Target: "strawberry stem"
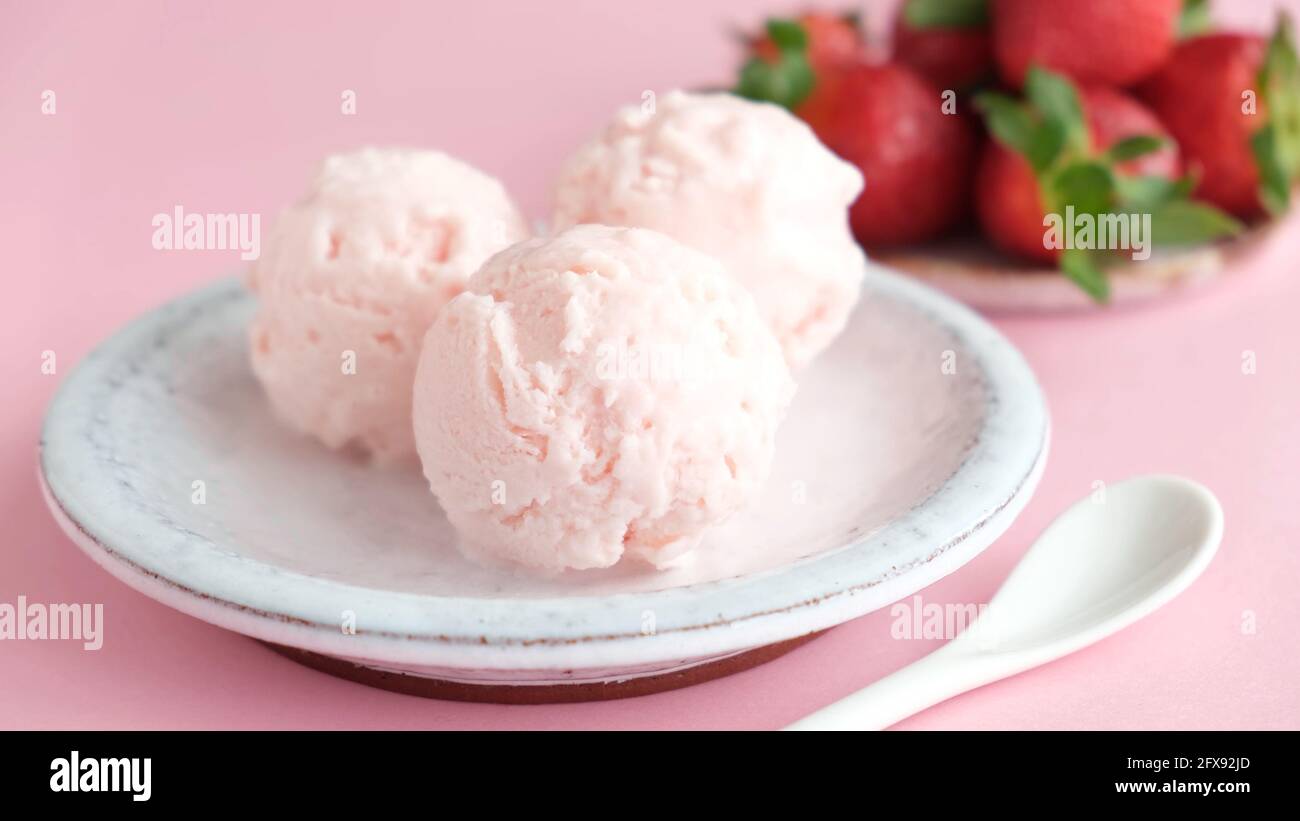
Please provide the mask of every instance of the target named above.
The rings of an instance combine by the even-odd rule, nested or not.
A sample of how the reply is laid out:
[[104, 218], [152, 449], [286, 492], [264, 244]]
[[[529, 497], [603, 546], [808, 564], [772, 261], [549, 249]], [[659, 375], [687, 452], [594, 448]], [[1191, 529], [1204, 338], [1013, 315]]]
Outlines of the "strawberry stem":
[[772, 102], [792, 110], [810, 95], [815, 85], [815, 75], [807, 55], [809, 40], [807, 31], [799, 21], [773, 18], [766, 22], [767, 37], [779, 49], [775, 62], [754, 56], [742, 68], [738, 84], [732, 91], [739, 96], [758, 101]]

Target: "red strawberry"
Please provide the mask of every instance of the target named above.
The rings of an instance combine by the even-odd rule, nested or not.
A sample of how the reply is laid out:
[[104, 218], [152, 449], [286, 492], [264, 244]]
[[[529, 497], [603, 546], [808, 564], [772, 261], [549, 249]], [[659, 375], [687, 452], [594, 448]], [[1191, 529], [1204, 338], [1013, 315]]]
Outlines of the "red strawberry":
[[1116, 170], [1127, 176], [1149, 175], [1172, 179], [1178, 178], [1182, 171], [1178, 146], [1169, 138], [1169, 134], [1159, 118], [1150, 110], [1128, 94], [1111, 88], [1098, 86], [1085, 88], [1081, 91], [1081, 101], [1095, 151], [1105, 151], [1125, 139], [1141, 135], [1155, 136], [1168, 141], [1163, 148], [1117, 164]]
[[962, 113], [946, 113], [941, 92], [909, 69], [896, 64], [869, 65], [858, 51], [825, 47], [817, 58], [811, 57], [813, 37], [803, 22], [768, 20], [768, 39], [780, 49], [777, 62], [757, 56], [745, 64], [736, 92], [742, 96], [782, 104], [804, 119], [825, 144], [863, 172], [867, 188], [851, 209], [851, 223], [860, 242], [874, 246], [916, 242], [935, 237], [953, 224], [966, 210], [975, 154], [976, 133]]
[[1063, 273], [1099, 302], [1110, 296], [1105, 270], [1116, 253], [1145, 260], [1153, 245], [1201, 243], [1239, 232], [1241, 225], [1215, 208], [1188, 200], [1191, 182], [1188, 178], [1175, 179], [1180, 167], [1178, 155], [1155, 116], [1136, 101], [1113, 89], [1096, 87], [1080, 92], [1065, 76], [1032, 66], [1026, 76], [1024, 103], [997, 92], [980, 93], [975, 104], [983, 112], [993, 140], [982, 157], [977, 176], [977, 211], [988, 239], [1006, 251], [1029, 260], [1058, 263]]
[[739, 91], [742, 95], [780, 103], [814, 126], [826, 120], [837, 96], [841, 78], [845, 72], [865, 59], [866, 45], [858, 19], [852, 14], [837, 15], [821, 12], [809, 12], [793, 20], [771, 19], [767, 21], [764, 35], [748, 39], [749, 59], [744, 68]]
[[[851, 62], [861, 58], [865, 45], [859, 20], [853, 14], [835, 14], [813, 11], [801, 15], [792, 22], [801, 26], [807, 38], [807, 58], [815, 71], [831, 68], [847, 61]], [[776, 62], [781, 57], [781, 48], [768, 31], [760, 36], [750, 40], [750, 50], [752, 54], [769, 62]]]
[[1039, 181], [1032, 167], [1021, 155], [993, 141], [988, 141], [979, 162], [975, 180], [975, 207], [982, 228], [988, 239], [1005, 252], [1026, 260], [1056, 265], [1057, 252], [1045, 248], [1043, 219], [1047, 209], [1040, 191]]
[[893, 43], [895, 60], [911, 68], [941, 89], [962, 90], [973, 87], [992, 74], [993, 68], [991, 40], [989, 32], [985, 0], [960, 0], [954, 3], [938, 3], [933, 0], [909, 0], [900, 9], [895, 22]]
[[[1233, 34], [1214, 34], [1180, 43], [1169, 63], [1142, 86], [1141, 93], [1169, 127], [1199, 178], [1196, 195], [1246, 219], [1285, 208], [1290, 188], [1296, 177], [1295, 157], [1300, 136], [1300, 85], [1297, 81], [1294, 50], [1285, 22], [1271, 44], [1262, 37]], [[1261, 167], [1270, 185], [1261, 188]]]
[[[981, 156], [976, 182], [976, 209], [985, 233], [993, 243], [1009, 253], [1027, 260], [1055, 265], [1061, 252], [1044, 246], [1044, 218], [1048, 210], [1041, 192], [1040, 178], [1024, 157], [995, 141], [990, 141]], [[1090, 153], [1099, 155], [1126, 138], [1142, 135], [1167, 137], [1165, 130], [1154, 114], [1128, 95], [1105, 87], [1094, 87], [1081, 90], [1080, 99], [1090, 139]], [[1181, 173], [1177, 149], [1171, 144], [1164, 148], [1115, 165], [1115, 171], [1124, 176], [1150, 175], [1172, 180]]]
[[1159, 68], [1171, 53], [1182, 6], [1181, 0], [992, 0], [991, 12], [994, 56], [1003, 79], [1014, 87], [1021, 87], [1031, 64], [1067, 75], [1079, 83], [1125, 86], [1138, 82]]
[[940, 91], [907, 68], [894, 64], [862, 65], [845, 74], [831, 119], [816, 130], [827, 146], [860, 169], [866, 180], [865, 189], [850, 211], [852, 229], [861, 243], [873, 247], [913, 243], [932, 239], [951, 227], [965, 213], [976, 150], [976, 133], [962, 114], [942, 112]]

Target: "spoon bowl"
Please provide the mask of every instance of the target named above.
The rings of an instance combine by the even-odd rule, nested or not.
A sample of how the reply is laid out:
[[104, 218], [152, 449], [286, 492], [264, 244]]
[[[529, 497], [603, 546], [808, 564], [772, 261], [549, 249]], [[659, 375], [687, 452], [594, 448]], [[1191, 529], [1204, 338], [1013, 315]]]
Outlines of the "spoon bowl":
[[1102, 486], [1061, 515], [1044, 532], [1018, 564], [975, 624], [936, 652], [792, 725], [789, 729], [873, 729], [883, 727], [955, 695], [1059, 658], [1108, 636], [1154, 611], [1186, 588], [1209, 564], [1223, 536], [1223, 513], [1212, 492], [1195, 482], [1175, 476], [1154, 475], [1132, 478], [1109, 487]]
[[1222, 534], [1222, 512], [1210, 491], [1195, 483], [1172, 475], [1131, 478], [1110, 488], [1101, 487], [1088, 498], [1075, 504], [1049, 526], [1007, 579], [986, 610], [989, 621], [978, 637], [986, 644], [1006, 652], [1066, 644], [1068, 653], [1126, 626], [1163, 605], [1196, 578], [1212, 558]]

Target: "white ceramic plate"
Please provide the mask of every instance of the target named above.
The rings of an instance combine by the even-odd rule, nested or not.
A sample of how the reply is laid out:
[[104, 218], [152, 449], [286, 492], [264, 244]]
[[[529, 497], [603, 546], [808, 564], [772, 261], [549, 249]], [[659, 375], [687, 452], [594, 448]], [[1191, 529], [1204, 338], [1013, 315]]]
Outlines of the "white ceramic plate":
[[958, 569], [1004, 532], [1032, 494], [1046, 458], [1049, 427], [1044, 399], [1022, 356], [982, 318], [922, 285], [882, 271], [874, 273], [848, 330], [807, 373], [779, 438], [777, 463], [761, 504], [711, 534], [691, 565], [666, 571], [630, 566], [538, 579], [476, 567], [455, 552], [452, 531], [414, 465], [394, 470], [373, 469], [287, 432], [274, 421], [247, 364], [245, 334], [254, 299], [235, 281], [222, 281], [136, 320], [91, 353], [67, 379], [48, 411], [42, 439], [41, 470], [51, 508], [70, 536], [97, 562], [131, 586], [185, 613], [265, 641], [388, 671], [473, 684], [544, 684], [621, 681], [678, 670], [822, 630], [895, 601]]

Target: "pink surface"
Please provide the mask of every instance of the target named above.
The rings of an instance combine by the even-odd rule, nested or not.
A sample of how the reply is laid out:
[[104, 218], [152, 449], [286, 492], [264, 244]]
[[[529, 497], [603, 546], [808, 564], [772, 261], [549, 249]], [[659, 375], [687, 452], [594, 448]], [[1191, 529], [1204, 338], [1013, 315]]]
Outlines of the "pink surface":
[[[0, 29], [0, 182], [0, 221], [9, 247], [0, 367], [4, 379], [0, 601], [103, 602], [106, 636], [99, 652], [56, 641], [0, 641], [0, 727], [769, 728], [788, 722], [928, 652], [936, 642], [891, 640], [888, 610], [857, 620], [769, 665], [696, 688], [622, 702], [548, 707], [508, 707], [428, 701], [372, 690], [304, 669], [256, 644], [155, 604], [108, 577], [59, 533], [40, 501], [33, 465], [41, 415], [59, 380], [96, 342], [142, 311], [239, 266], [237, 251], [154, 251], [150, 219], [180, 203], [188, 211], [274, 213], [300, 191], [323, 154], [365, 143], [437, 146], [502, 177], [531, 216], [545, 213], [548, 179], [561, 159], [620, 105], [638, 100], [642, 91], [719, 83], [733, 66], [727, 27], [752, 23], [781, 5], [713, 2], [620, 3], [312, 4], [312, 9], [256, 3], [21, 4], [8, 0]], [[1124, 633], [1051, 666], [953, 700], [899, 725], [910, 728], [1300, 728], [1300, 599], [1294, 588], [1300, 577], [1300, 420], [1299, 229], [1293, 225], [1266, 255], [1209, 292], [1146, 308], [1069, 318], [999, 320], [1040, 376], [1054, 414], [1055, 442], [1042, 487], [1012, 531], [961, 572], [922, 592], [925, 603], [985, 602], [1040, 530], [1068, 503], [1091, 492], [1093, 484], [1147, 471], [1175, 471], [1203, 481], [1219, 495], [1227, 515], [1227, 537], [1208, 573], [1175, 602]], [[1273, 4], [1239, 2], [1223, 11], [1259, 29], [1271, 20]], [[339, 114], [343, 89], [356, 90], [356, 115]], [[57, 354], [57, 375], [41, 374], [42, 352]], [[56, 115], [40, 113], [45, 89], [56, 92]], [[1242, 374], [1244, 352], [1253, 352], [1258, 372]]]

